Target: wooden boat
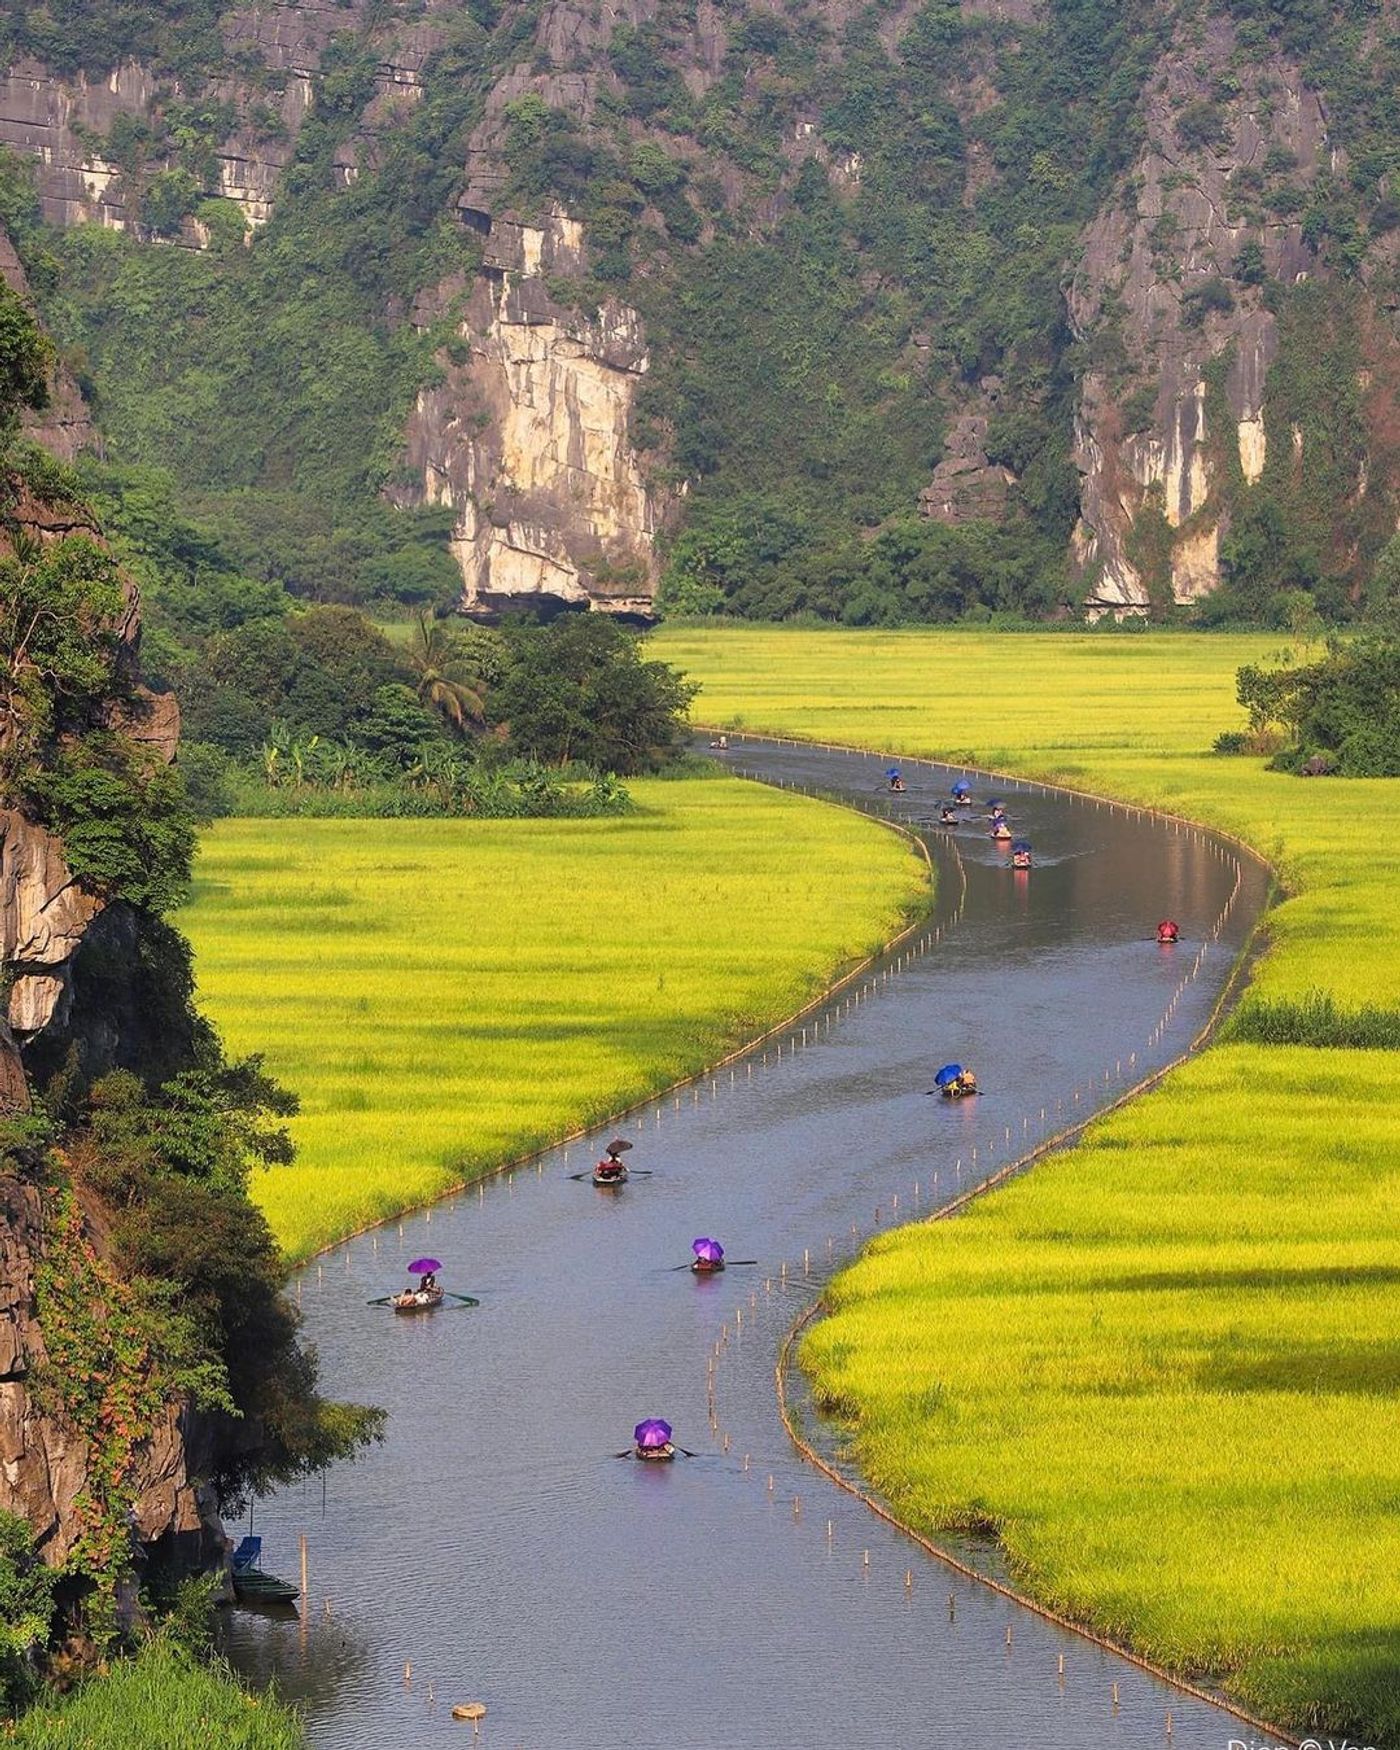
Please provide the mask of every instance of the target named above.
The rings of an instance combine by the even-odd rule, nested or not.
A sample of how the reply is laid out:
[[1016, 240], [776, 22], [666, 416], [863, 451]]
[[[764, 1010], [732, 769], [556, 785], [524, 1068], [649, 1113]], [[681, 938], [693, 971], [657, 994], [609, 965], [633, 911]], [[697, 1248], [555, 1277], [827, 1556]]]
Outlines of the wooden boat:
[[1014, 852], [1012, 858], [1012, 867], [1017, 870], [1028, 871], [1032, 868], [1032, 859], [1030, 851]]
[[1000, 841], [1008, 840], [1012, 837], [1011, 830], [1001, 825], [999, 825], [993, 828], [990, 836], [994, 839]]
[[231, 1576], [236, 1599], [241, 1603], [292, 1603], [300, 1597], [299, 1588], [287, 1581], [256, 1568], [246, 1568], [241, 1571], [235, 1570]]
[[622, 1186], [628, 1179], [628, 1168], [620, 1161], [615, 1164], [617, 1170], [604, 1173], [601, 1166], [595, 1166], [592, 1175], [592, 1183], [596, 1186], [607, 1188]]
[[252, 1604], [290, 1604], [300, 1596], [299, 1588], [280, 1578], [262, 1571], [259, 1564], [262, 1542], [261, 1537], [250, 1535], [244, 1537], [230, 1558], [230, 1577], [237, 1602]]
[[940, 1089], [943, 1098], [956, 1099], [975, 1095], [978, 1091], [975, 1085], [968, 1086], [959, 1081], [955, 1081], [947, 1084]]
[[639, 1460], [652, 1463], [671, 1462], [676, 1457], [676, 1450], [672, 1442], [668, 1442], [663, 1445], [643, 1447], [638, 1444], [634, 1449], [634, 1455]]
[[416, 1313], [434, 1309], [443, 1303], [445, 1292], [441, 1286], [435, 1286], [426, 1290], [409, 1289], [391, 1298], [390, 1304], [397, 1313]]
[[696, 1274], [711, 1274], [723, 1271], [725, 1267], [724, 1260], [708, 1260], [697, 1257], [692, 1262], [690, 1266], [691, 1271]]

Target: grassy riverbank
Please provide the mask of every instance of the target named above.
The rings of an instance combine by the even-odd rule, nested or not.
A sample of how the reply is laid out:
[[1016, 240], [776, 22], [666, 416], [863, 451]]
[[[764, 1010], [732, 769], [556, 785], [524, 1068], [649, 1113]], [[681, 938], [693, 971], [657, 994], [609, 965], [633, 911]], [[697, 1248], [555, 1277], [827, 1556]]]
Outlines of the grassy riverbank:
[[[1223, 1043], [1134, 1107], [1093, 1127], [1086, 1142], [953, 1221], [882, 1235], [832, 1287], [835, 1314], [812, 1331], [802, 1352], [820, 1390], [852, 1417], [862, 1467], [907, 1518], [927, 1530], [995, 1524], [1024, 1583], [1042, 1597], [1179, 1668], [1218, 1676], [1241, 1701], [1277, 1720], [1400, 1744], [1400, 1270], [1400, 1054], [1287, 1044]], [[1361, 1005], [1395, 1009], [1400, 980], [1400, 924], [1385, 866], [1400, 826], [1400, 783], [1294, 779], [1206, 751], [1218, 730], [1238, 726], [1233, 669], [1278, 647], [1276, 638], [679, 631], [660, 636], [661, 652], [705, 684], [697, 709], [706, 721], [964, 759], [1162, 805], [1237, 832], [1270, 856], [1289, 882], [1245, 1016], [1267, 1001], [1275, 1038], [1341, 1039]], [[1293, 1007], [1318, 990], [1335, 999], [1335, 1018], [1319, 1029]]]
[[206, 1665], [159, 1640], [129, 1659], [117, 1661], [102, 1679], [88, 1681], [60, 1701], [39, 1704], [25, 1713], [3, 1741], [23, 1750], [171, 1750], [301, 1750], [305, 1740], [298, 1715], [271, 1696], [252, 1694], [225, 1668]]
[[816, 993], [832, 969], [887, 938], [927, 884], [925, 867], [889, 833], [844, 811], [723, 778], [712, 781], [632, 783], [640, 813], [595, 821], [220, 821], [203, 840], [193, 901], [178, 921], [194, 943], [201, 1001], [234, 1051], [263, 1050], [270, 1070], [302, 1097], [296, 1165], [257, 1176], [253, 1191], [293, 1259], [629, 1103], [704, 1064]]

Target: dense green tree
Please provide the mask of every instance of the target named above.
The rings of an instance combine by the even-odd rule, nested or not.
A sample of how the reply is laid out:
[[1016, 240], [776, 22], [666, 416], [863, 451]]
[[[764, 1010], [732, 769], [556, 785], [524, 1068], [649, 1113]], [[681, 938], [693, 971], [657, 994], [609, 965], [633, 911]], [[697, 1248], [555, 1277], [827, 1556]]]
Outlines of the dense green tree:
[[667, 664], [643, 659], [638, 639], [615, 622], [595, 614], [569, 614], [544, 627], [520, 626], [507, 632], [508, 665], [500, 685], [489, 695], [492, 720], [507, 730], [511, 751], [550, 764], [583, 762], [600, 771], [625, 775], [658, 769], [675, 756], [685, 737], [684, 713], [696, 689]]
[[1238, 698], [1249, 710], [1255, 731], [1278, 725], [1288, 734], [1288, 745], [1275, 762], [1287, 769], [1319, 769], [1353, 777], [1400, 777], [1400, 637], [1369, 633], [1349, 641], [1330, 639], [1325, 657], [1316, 663], [1269, 670], [1247, 665], [1238, 672]]

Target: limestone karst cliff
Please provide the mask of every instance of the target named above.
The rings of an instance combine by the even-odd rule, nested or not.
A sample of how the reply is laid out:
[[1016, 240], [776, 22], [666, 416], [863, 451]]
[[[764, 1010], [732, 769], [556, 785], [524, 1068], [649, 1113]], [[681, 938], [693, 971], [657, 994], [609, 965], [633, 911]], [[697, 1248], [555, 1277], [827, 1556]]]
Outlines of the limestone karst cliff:
[[252, 1062], [230, 1062], [195, 1007], [189, 948], [163, 916], [188, 892], [195, 824], [173, 760], [180, 720], [173, 695], [142, 683], [140, 598], [84, 498], [77, 478], [42, 443], [71, 438], [79, 413], [76, 384], [55, 376], [55, 356], [15, 283], [0, 283], [0, 992], [0, 1509], [27, 1521], [43, 1559], [61, 1572], [60, 1609], [80, 1608], [89, 1635], [99, 1639], [136, 1611], [136, 1584], [146, 1563], [168, 1558], [176, 1568], [218, 1556], [224, 1542], [215, 1509], [259, 1477], [293, 1476], [355, 1447], [375, 1426], [374, 1414], [320, 1400], [269, 1228], [246, 1194], [250, 1163], [286, 1158], [289, 1144], [273, 1120], [295, 1106]]
[[[1235, 43], [1229, 20], [1213, 19], [1198, 60], [1183, 55], [1164, 64], [1144, 94], [1146, 142], [1115, 200], [1089, 227], [1068, 302], [1075, 331], [1103, 358], [1083, 375], [1074, 453], [1084, 481], [1073, 550], [1095, 605], [1114, 608], [1147, 606], [1154, 586], [1179, 602], [1194, 600], [1219, 584], [1219, 539], [1227, 517], [1224, 448], [1232, 448], [1245, 483], [1258, 483], [1266, 461], [1265, 384], [1278, 350], [1278, 321], [1264, 301], [1264, 281], [1293, 286], [1318, 270], [1318, 258], [1304, 240], [1298, 211], [1332, 154], [1323, 104], [1292, 61], [1279, 54], [1251, 63], [1229, 103], [1214, 104], [1212, 68], [1233, 64]], [[1161, 516], [1170, 530], [1162, 576], [1149, 579], [1132, 540], [1145, 512]], [[1262, 195], [1267, 188], [1298, 195], [1252, 215], [1247, 187]], [[1219, 360], [1222, 394], [1208, 411], [1207, 368]], [[1254, 243], [1257, 266], [1241, 266], [1241, 251]]]
[[550, 292], [550, 281], [582, 276], [587, 264], [581, 226], [554, 208], [533, 225], [476, 210], [477, 225], [487, 228], [482, 267], [470, 282], [448, 281], [419, 301], [418, 320], [425, 326], [450, 311], [450, 327], [466, 348], [465, 362], [445, 360], [440, 383], [420, 392], [408, 426], [407, 455], [422, 483], [401, 498], [451, 506], [455, 514], [451, 547], [463, 575], [465, 609], [476, 614], [535, 600], [594, 606], [605, 611], [646, 616], [651, 608], [656, 572], [653, 542], [665, 496], [646, 482], [631, 436], [630, 417], [638, 383], [648, 366], [644, 329], [638, 312], [611, 298], [589, 312], [564, 306]]
[[[22, 31], [0, 97], [0, 141], [34, 162], [41, 215], [53, 226], [100, 225], [149, 246], [224, 259], [198, 274], [135, 266], [117, 293], [92, 263], [133, 258], [56, 251], [83, 285], [56, 303], [101, 387], [131, 372], [150, 393], [105, 398], [123, 453], [165, 466], [199, 491], [294, 483], [308, 500], [348, 475], [326, 407], [341, 408], [392, 503], [449, 507], [464, 604], [475, 611], [546, 599], [645, 616], [663, 576], [742, 612], [941, 616], [962, 606], [1152, 612], [1214, 592], [1237, 552], [1242, 506], [1286, 523], [1264, 594], [1313, 589], [1332, 612], [1360, 602], [1398, 492], [1388, 430], [1397, 158], [1386, 117], [1400, 17], [1365, 0], [1327, 0], [1311, 27], [1283, 0], [957, 0], [861, 15], [828, 0], [794, 14], [755, 3], [491, 4], [439, 0], [415, 10], [293, 3], [228, 8], [200, 39], [103, 60], [99, 38], [84, 39], [82, 71], [48, 66]], [[1359, 444], [1367, 468], [1330, 469], [1340, 442], [1297, 379], [1312, 286], [1344, 290], [1329, 319], [1329, 372], [1352, 385]], [[860, 558], [870, 533], [922, 516], [950, 533], [931, 543], [964, 582], [935, 588]], [[324, 357], [272, 313], [317, 287], [346, 329], [345, 359]], [[219, 288], [255, 289], [269, 320], [237, 347], [202, 326]], [[156, 281], [184, 313], [169, 357], [157, 338]], [[1297, 441], [1302, 493], [1277, 476]], [[233, 207], [245, 241], [229, 260]]]

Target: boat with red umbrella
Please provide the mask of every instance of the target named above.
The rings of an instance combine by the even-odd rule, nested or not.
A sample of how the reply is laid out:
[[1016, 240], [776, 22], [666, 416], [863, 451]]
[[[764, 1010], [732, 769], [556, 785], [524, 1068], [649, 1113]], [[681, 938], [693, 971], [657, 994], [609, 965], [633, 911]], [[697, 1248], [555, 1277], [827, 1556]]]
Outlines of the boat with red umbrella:
[[694, 1256], [690, 1268], [692, 1272], [698, 1275], [706, 1275], [721, 1272], [725, 1267], [724, 1249], [720, 1242], [711, 1238], [698, 1238], [693, 1242], [692, 1249]]
[[1180, 927], [1174, 920], [1164, 919], [1157, 925], [1156, 939], [1159, 944], [1168, 945], [1178, 943], [1180, 936]]
[[634, 1430], [634, 1457], [649, 1462], [670, 1462], [676, 1456], [676, 1449], [672, 1441], [672, 1429], [670, 1424], [659, 1418], [648, 1418], [638, 1423]]

